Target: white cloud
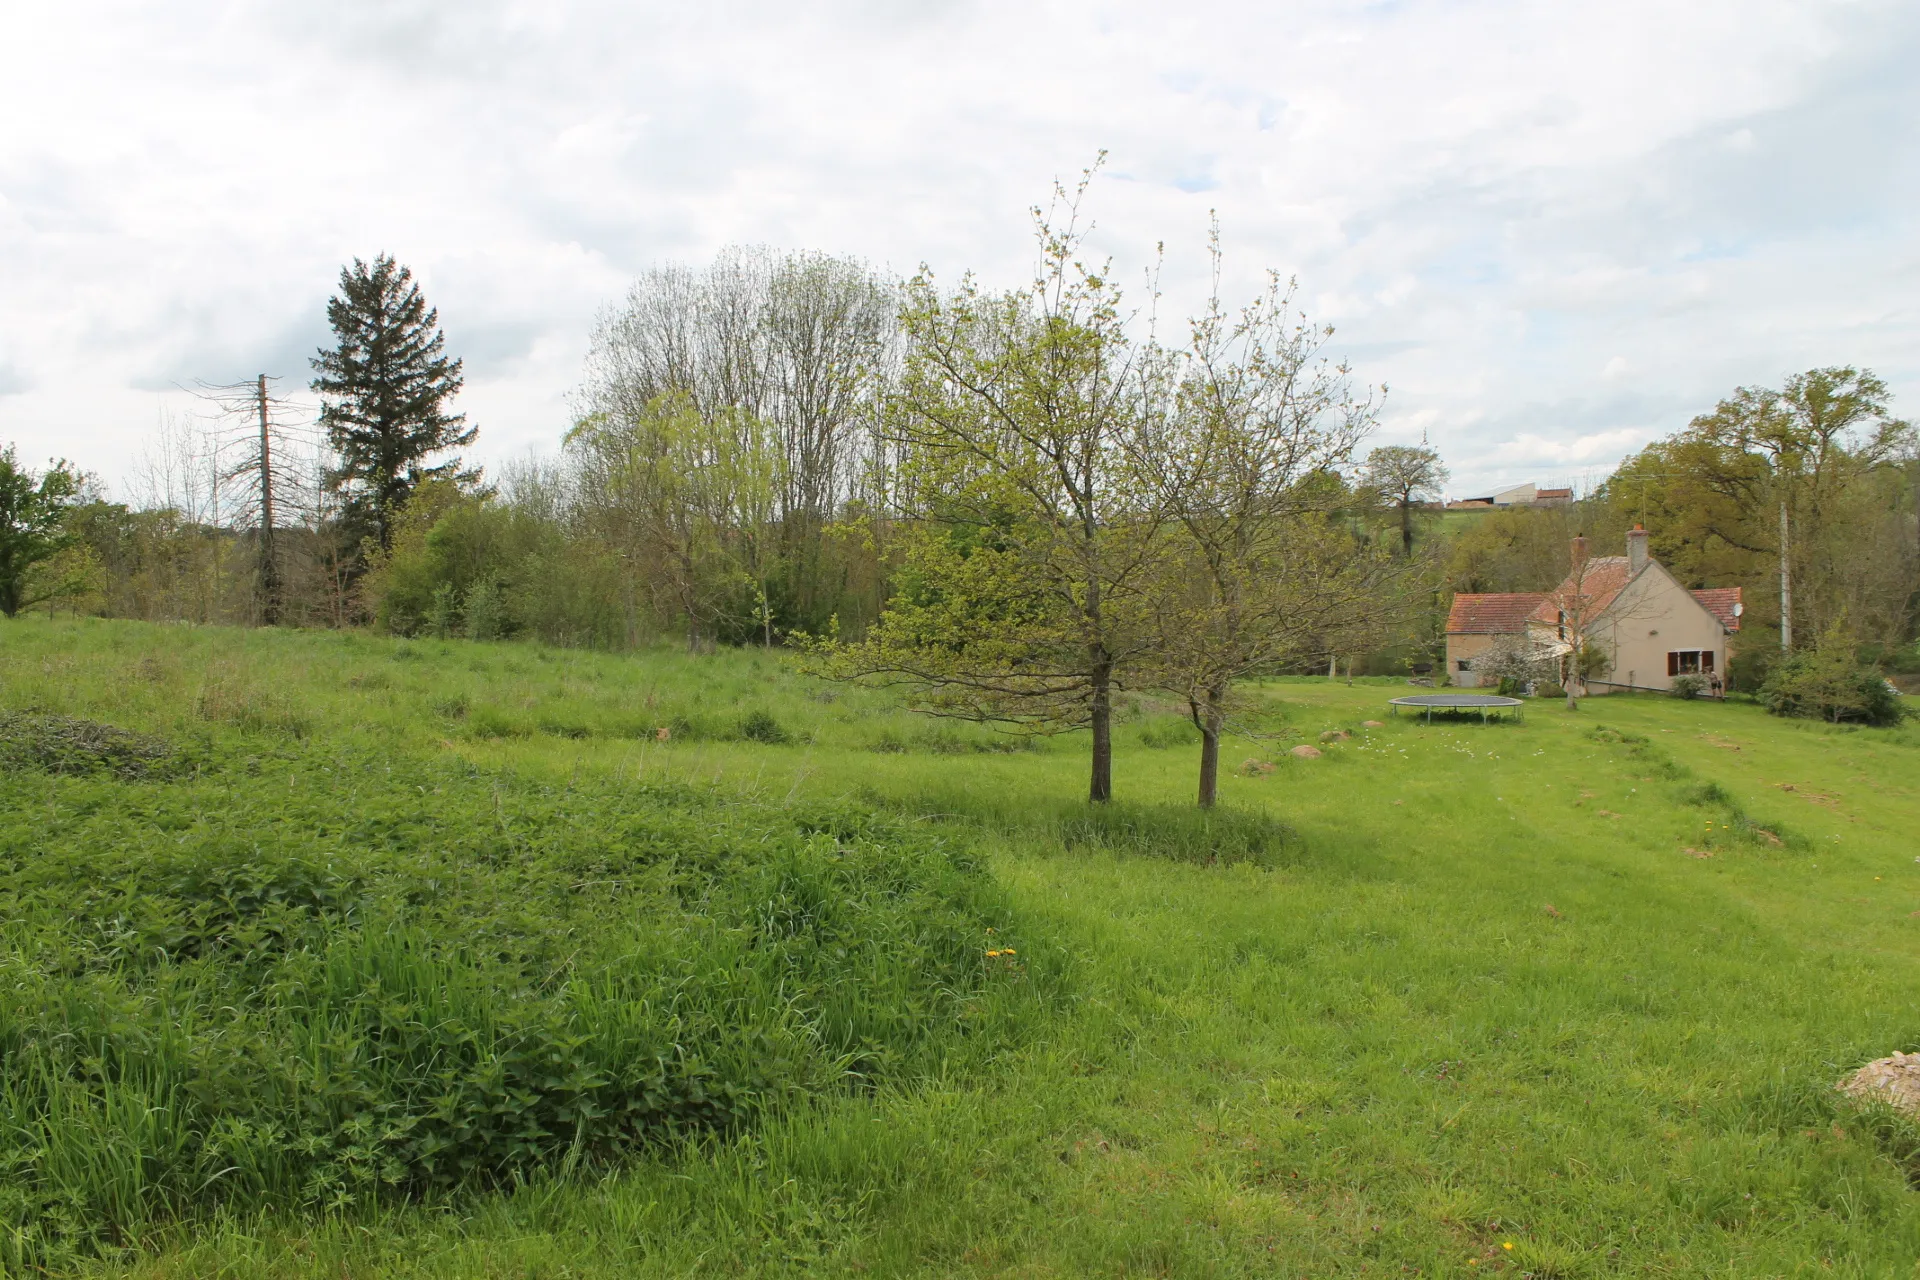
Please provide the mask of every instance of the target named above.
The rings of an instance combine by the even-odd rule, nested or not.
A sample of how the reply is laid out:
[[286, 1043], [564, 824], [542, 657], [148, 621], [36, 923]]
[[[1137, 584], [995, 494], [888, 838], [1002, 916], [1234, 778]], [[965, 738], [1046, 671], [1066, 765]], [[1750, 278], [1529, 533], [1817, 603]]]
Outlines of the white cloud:
[[1295, 274], [1365, 378], [1392, 384], [1385, 439], [1431, 437], [1464, 485], [1529, 477], [1527, 467], [1600, 466], [1675, 426], [1733, 386], [1836, 360], [1874, 365], [1909, 402], [1920, 385], [1914, 297], [1920, 161], [1910, 144], [1920, 19], [1900, 3], [1735, 0], [1566, 7], [1497, 0], [1205, 5], [836, 2], [683, 6], [481, 0], [356, 0], [335, 4], [73, 0], [13, 14], [0, 62], [0, 353], [0, 435], [114, 475], [149, 434], [170, 382], [277, 372], [297, 386], [342, 261], [388, 250], [415, 267], [469, 371], [468, 410], [489, 460], [557, 442], [592, 318], [642, 265], [744, 241], [857, 253], [901, 271], [922, 262], [1015, 283], [1031, 257], [1024, 209], [1107, 147], [1112, 157], [1093, 197], [1097, 242], [1133, 272], [1166, 240], [1169, 303], [1190, 304], [1202, 284], [1207, 213], [1220, 211], [1235, 289], [1250, 290], [1268, 265]]

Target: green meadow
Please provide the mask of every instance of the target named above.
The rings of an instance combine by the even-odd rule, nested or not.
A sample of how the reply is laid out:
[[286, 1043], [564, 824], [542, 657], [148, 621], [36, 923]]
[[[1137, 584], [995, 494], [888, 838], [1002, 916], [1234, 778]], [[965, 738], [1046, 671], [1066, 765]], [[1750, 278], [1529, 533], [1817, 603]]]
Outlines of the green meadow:
[[816, 683], [778, 652], [600, 654], [523, 645], [22, 618], [0, 629], [0, 1260], [6, 1273], [182, 1277], [849, 1275], [931, 1276], [1913, 1276], [1920, 1256], [1920, 1134], [1896, 1117], [1841, 1105], [1832, 1083], [1865, 1061], [1920, 1044], [1920, 726], [1860, 730], [1770, 718], [1753, 706], [1631, 697], [1529, 706], [1523, 723], [1421, 722], [1386, 715], [1394, 680], [1279, 679], [1250, 688], [1244, 735], [1227, 743], [1218, 812], [1195, 812], [1196, 736], [1168, 706], [1133, 698], [1116, 732], [1115, 805], [1087, 809], [1083, 737], [1030, 741], [907, 714], [885, 693]]

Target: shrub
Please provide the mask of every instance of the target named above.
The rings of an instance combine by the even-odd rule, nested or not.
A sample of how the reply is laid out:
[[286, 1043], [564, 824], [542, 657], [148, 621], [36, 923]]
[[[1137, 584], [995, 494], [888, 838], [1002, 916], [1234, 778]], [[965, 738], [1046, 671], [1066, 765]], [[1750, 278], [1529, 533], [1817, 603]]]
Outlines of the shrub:
[[1698, 675], [1687, 674], [1674, 677], [1670, 683], [1669, 692], [1671, 696], [1684, 700], [1695, 700], [1705, 691], [1705, 679]]
[[1825, 646], [1815, 652], [1795, 654], [1776, 665], [1759, 691], [1760, 700], [1774, 715], [1817, 718], [1833, 723], [1860, 723], [1883, 726], [1897, 723], [1904, 714], [1899, 695], [1877, 669], [1858, 664], [1849, 647]]
[[739, 726], [740, 737], [747, 740], [771, 745], [784, 744], [791, 740], [790, 734], [771, 714], [763, 709], [757, 709], [743, 717]]

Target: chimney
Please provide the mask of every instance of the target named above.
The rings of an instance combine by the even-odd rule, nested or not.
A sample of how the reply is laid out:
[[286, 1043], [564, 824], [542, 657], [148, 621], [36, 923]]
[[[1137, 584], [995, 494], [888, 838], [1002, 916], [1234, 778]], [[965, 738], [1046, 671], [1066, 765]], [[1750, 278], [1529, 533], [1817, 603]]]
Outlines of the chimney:
[[1577, 577], [1581, 572], [1588, 558], [1588, 544], [1584, 534], [1576, 534], [1571, 543], [1571, 559], [1572, 573]]
[[1648, 541], [1648, 533], [1641, 524], [1636, 524], [1627, 536], [1627, 544], [1629, 567], [1629, 576], [1637, 575], [1649, 562]]

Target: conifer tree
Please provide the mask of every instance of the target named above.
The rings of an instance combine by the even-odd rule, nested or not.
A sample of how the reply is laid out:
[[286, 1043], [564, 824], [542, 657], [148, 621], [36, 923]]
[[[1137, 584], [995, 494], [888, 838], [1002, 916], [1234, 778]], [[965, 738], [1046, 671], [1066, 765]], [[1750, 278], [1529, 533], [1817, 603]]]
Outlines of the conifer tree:
[[465, 425], [465, 415], [447, 413], [445, 404], [463, 387], [462, 362], [444, 355], [444, 336], [409, 270], [383, 253], [370, 264], [356, 258], [340, 275], [340, 293], [329, 301], [327, 315], [338, 344], [310, 360], [317, 375], [310, 385], [323, 399], [321, 418], [341, 465], [328, 476], [328, 489], [344, 496], [343, 517], [349, 526], [372, 535], [382, 549], [389, 548], [393, 523], [409, 495], [423, 481], [438, 478], [471, 479], [478, 473], [462, 472], [458, 456], [430, 466], [429, 457], [471, 444], [478, 430]]

